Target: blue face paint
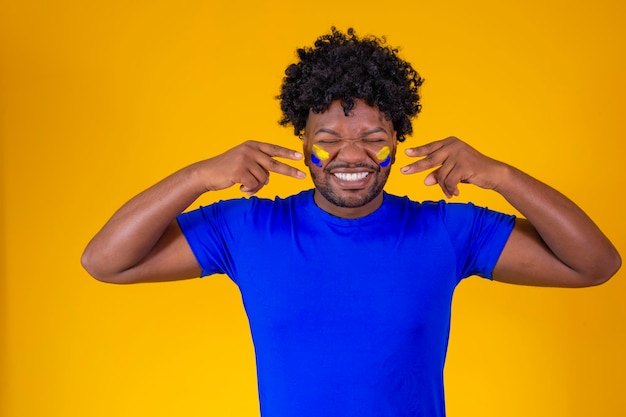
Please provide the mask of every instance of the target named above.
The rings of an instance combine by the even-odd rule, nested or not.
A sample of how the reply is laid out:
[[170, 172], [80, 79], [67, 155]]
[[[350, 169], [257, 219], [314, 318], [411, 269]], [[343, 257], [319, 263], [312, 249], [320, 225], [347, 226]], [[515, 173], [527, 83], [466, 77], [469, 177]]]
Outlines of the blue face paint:
[[387, 158], [379, 163], [380, 167], [384, 168], [385, 167], [389, 165], [391, 161], [391, 159], [390, 154]]
[[311, 162], [315, 165], [321, 168], [323, 166], [322, 162], [315, 154], [311, 154]]
[[391, 161], [391, 157], [390, 150], [388, 146], [384, 146], [376, 155], [377, 159], [380, 161], [379, 164], [383, 168], [389, 165]]
[[322, 161], [328, 159], [330, 155], [329, 154], [329, 153], [320, 147], [316, 144], [315, 143], [312, 147], [311, 160], [312, 163], [317, 166], [321, 168], [323, 166]]

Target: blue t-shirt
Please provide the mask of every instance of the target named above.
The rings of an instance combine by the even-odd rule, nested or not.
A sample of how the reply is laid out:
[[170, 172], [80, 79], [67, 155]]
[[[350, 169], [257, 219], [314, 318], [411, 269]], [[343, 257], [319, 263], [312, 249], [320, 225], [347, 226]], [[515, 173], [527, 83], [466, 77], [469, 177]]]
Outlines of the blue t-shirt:
[[513, 226], [514, 217], [467, 204], [436, 202], [417, 202], [385, 193], [381, 207], [366, 217], [354, 219], [336, 218], [314, 204], [312, 189], [287, 198], [271, 200], [255, 198], [224, 201], [183, 214], [178, 221], [205, 275], [225, 273], [239, 286], [249, 322], [255, 350], [261, 415], [265, 417], [338, 417], [445, 416], [443, 372], [449, 334], [451, 302], [455, 287], [464, 276], [477, 275], [489, 278]]

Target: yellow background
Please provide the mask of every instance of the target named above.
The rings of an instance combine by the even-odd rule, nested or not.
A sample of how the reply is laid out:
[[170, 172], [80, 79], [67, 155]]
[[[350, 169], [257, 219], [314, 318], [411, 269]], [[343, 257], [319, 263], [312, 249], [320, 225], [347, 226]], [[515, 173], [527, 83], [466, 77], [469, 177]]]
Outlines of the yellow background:
[[[115, 209], [130, 197], [180, 167], [222, 151], [246, 139], [265, 140], [296, 148], [300, 144], [289, 129], [278, 127], [279, 109], [276, 99], [284, 68], [293, 61], [295, 48], [310, 44], [333, 24], [343, 29], [353, 25], [359, 34], [384, 34], [424, 76], [423, 111], [414, 124], [415, 134], [399, 149], [451, 135], [459, 136], [489, 155], [506, 161], [555, 186], [582, 205], [626, 256], [626, 225], [624, 221], [626, 56], [625, 6], [619, 0], [573, 1], [362, 1], [131, 1], [5, 0], [0, 3], [1, 273], [1, 381], [0, 416], [258, 416], [253, 352], [237, 290], [225, 276], [158, 285], [114, 286], [95, 282], [79, 266], [80, 251]], [[473, 278], [462, 283], [456, 294], [446, 375], [448, 416], [615, 416], [626, 412], [623, 382], [626, 371], [625, 270], [604, 286], [582, 290], [523, 288]], [[387, 190], [420, 199], [442, 199], [441, 191], [422, 186], [423, 174], [405, 178], [395, 170]], [[464, 186], [460, 199], [511, 212], [500, 196]], [[287, 195], [312, 184], [274, 176], [261, 196]], [[234, 189], [202, 198], [202, 203], [240, 195]], [[408, 160], [401, 156], [396, 169]]]

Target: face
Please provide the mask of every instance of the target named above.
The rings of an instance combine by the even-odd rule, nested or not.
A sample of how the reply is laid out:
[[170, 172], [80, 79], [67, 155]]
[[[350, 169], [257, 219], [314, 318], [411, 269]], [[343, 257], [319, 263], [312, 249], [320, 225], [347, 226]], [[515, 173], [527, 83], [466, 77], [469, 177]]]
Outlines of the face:
[[335, 100], [325, 112], [318, 114], [310, 112], [303, 139], [304, 152], [316, 190], [315, 199], [318, 206], [328, 212], [339, 217], [351, 218], [362, 217], [376, 210], [382, 202], [382, 191], [389, 175], [390, 169], [395, 157], [396, 145], [396, 133], [391, 122], [375, 107], [368, 106], [365, 102], [357, 100], [351, 112], [346, 116], [340, 102]]

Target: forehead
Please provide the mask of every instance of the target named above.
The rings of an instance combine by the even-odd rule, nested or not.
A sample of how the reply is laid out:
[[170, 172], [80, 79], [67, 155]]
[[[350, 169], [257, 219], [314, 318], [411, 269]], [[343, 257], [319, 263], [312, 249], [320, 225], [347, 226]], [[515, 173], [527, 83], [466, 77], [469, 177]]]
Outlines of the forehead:
[[332, 103], [326, 111], [319, 113], [309, 112], [309, 116], [307, 120], [306, 131], [307, 135], [315, 135], [321, 129], [325, 131], [330, 130], [338, 133], [343, 137], [355, 137], [365, 132], [382, 129], [388, 134], [391, 134], [393, 130], [393, 125], [377, 107], [373, 107], [360, 100], [355, 100], [355, 105], [346, 117], [340, 101], [337, 100]]

